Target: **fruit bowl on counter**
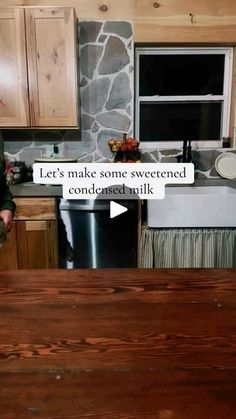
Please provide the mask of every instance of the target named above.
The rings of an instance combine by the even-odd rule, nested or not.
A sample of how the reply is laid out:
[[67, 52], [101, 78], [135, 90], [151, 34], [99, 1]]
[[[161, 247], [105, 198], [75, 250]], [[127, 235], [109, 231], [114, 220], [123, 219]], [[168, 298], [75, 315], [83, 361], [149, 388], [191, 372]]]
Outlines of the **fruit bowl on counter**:
[[127, 139], [122, 141], [123, 140], [117, 140], [113, 139], [109, 140], [108, 144], [112, 152], [123, 151], [131, 151], [138, 150], [139, 148], [139, 143], [137, 140], [130, 138]]
[[131, 137], [127, 138], [127, 134], [123, 134], [123, 140], [121, 139], [111, 139], [108, 141], [108, 145], [111, 151], [111, 152], [116, 153], [114, 160], [114, 162], [140, 162], [141, 157], [141, 153], [139, 149], [139, 146], [140, 142], [135, 139]]

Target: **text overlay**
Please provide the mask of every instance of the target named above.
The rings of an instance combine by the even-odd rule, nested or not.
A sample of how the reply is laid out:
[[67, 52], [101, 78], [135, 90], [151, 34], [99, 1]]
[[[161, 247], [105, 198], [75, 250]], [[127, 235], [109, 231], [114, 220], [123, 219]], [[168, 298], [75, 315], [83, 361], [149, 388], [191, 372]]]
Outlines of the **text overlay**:
[[[99, 199], [134, 199], [134, 195], [138, 195], [140, 199], [163, 199], [165, 195], [165, 184], [190, 184], [194, 182], [194, 165], [191, 163], [35, 163], [33, 166], [33, 181], [37, 184], [45, 184], [62, 185], [63, 199], [96, 199], [99, 194]], [[127, 193], [127, 187], [129, 192]]]

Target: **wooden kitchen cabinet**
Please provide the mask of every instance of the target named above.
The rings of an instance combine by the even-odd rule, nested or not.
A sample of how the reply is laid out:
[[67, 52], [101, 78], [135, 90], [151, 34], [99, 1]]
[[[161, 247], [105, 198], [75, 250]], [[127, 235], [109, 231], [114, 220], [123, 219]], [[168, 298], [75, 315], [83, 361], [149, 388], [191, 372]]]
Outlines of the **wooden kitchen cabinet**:
[[25, 10], [26, 22], [26, 29], [29, 87], [31, 125], [36, 126], [77, 126], [77, 120], [76, 57], [75, 34], [75, 20], [73, 8], [30, 8]]
[[52, 198], [15, 198], [17, 209], [12, 229], [8, 236], [7, 241], [4, 246], [0, 249], [0, 269], [40, 269], [55, 268], [58, 266], [57, 249], [57, 228], [56, 223], [55, 200]]
[[25, 29], [24, 10], [17, 8], [0, 9], [0, 126], [26, 126], [30, 125], [29, 114], [28, 87], [27, 76], [26, 48], [25, 35]]
[[78, 111], [77, 72], [75, 20], [74, 9], [59, 7], [39, 7], [37, 8], [21, 8], [1, 9], [0, 14], [0, 82], [0, 126], [64, 127], [78, 127]]

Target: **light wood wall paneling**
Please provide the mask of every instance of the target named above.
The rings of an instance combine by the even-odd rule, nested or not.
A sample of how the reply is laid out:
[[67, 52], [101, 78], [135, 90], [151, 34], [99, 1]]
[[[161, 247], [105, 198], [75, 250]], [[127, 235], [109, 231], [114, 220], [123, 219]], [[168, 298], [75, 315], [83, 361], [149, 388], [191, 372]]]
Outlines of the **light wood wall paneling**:
[[30, 7], [41, 6], [61, 6], [74, 7], [79, 19], [127, 19], [133, 21], [134, 25], [134, 37], [136, 42], [167, 42], [176, 43], [180, 42], [225, 43], [235, 43], [236, 34], [236, 4], [235, 0], [188, 0], [162, 0], [158, 1], [152, 0], [69, 0], [49, 0], [27, 0], [23, 1], [13, 0], [2, 0], [3, 6], [22, 5]]
[[[190, 13], [209, 16], [219, 16], [236, 14], [236, 4], [235, 0], [187, 0], [162, 0], [158, 1], [152, 0], [136, 0], [136, 16], [155, 16], [153, 9], [156, 9], [156, 13], [159, 16], [171, 16], [188, 14]], [[154, 3], [158, 3], [158, 7], [154, 7], [157, 5]], [[30, 0], [26, 3], [31, 3], [31, 0]]]
[[183, 43], [187, 42], [212, 43], [232, 43], [235, 41], [236, 21], [236, 2], [232, 0], [227, 0], [223, 2], [218, 0], [207, 1], [203, 0], [191, 0], [187, 2], [184, 0], [162, 0], [158, 2], [142, 0], [137, 0], [135, 20], [135, 40], [138, 42], [160, 42]]
[[[187, 0], [159, 0], [161, 1], [150, 0], [69, 0], [1, 0], [1, 7], [18, 6], [26, 6], [31, 7], [44, 6], [55, 7], [59, 6], [64, 7], [74, 7], [79, 17], [100, 17], [106, 14], [118, 18], [126, 16], [131, 18], [149, 16], [149, 17], [164, 16], [182, 15], [191, 13], [208, 16], [229, 16], [236, 15], [236, 4], [235, 0]], [[102, 8], [103, 5], [107, 6], [107, 10]]]
[[[205, 43], [214, 42], [224, 42], [235, 43], [236, 34], [236, 4], [235, 0], [188, 0], [159, 0], [161, 1], [150, 0], [67, 0], [66, 6], [73, 6], [79, 19], [128, 19], [134, 22], [134, 37], [136, 42], [201, 42]], [[28, 6], [48, 6], [48, 0], [25, 0], [24, 4]], [[65, 6], [65, 0], [50, 0], [50, 6]], [[11, 4], [13, 2], [5, 0], [5, 3]]]
[[50, 2], [47, 0], [25, 0], [25, 6], [34, 7], [38, 6], [67, 7], [74, 7], [77, 15], [79, 19], [118, 19], [122, 18], [131, 19], [135, 17], [136, 5], [136, 0], [70, 0], [50, 0]]

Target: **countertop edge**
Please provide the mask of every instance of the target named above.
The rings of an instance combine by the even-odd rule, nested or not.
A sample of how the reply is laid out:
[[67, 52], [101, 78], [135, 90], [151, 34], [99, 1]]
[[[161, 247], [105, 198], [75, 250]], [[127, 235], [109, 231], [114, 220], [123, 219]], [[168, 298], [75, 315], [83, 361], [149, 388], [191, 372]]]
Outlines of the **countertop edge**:
[[[29, 185], [21, 184], [9, 185], [10, 190], [14, 198], [15, 197], [44, 197], [42, 196], [50, 197], [63, 197], [62, 190], [62, 185], [46, 185], [36, 184], [30, 183]], [[236, 189], [236, 179], [231, 179], [217, 178], [211, 179], [207, 178], [205, 179], [197, 179], [191, 184], [168, 184], [167, 187], [174, 187], [178, 186], [178, 187], [190, 185], [188, 186], [228, 186]]]

